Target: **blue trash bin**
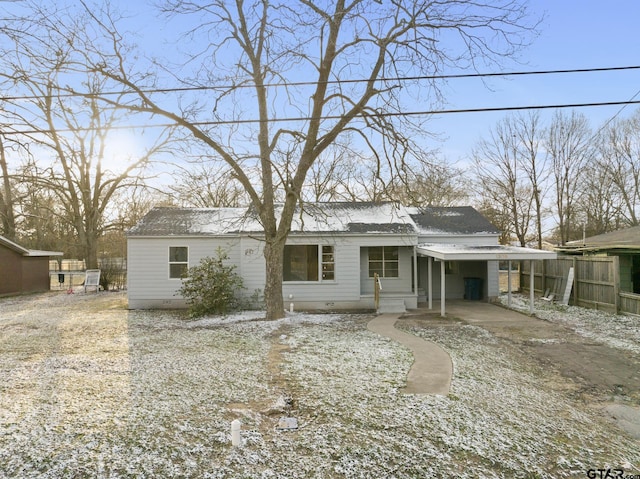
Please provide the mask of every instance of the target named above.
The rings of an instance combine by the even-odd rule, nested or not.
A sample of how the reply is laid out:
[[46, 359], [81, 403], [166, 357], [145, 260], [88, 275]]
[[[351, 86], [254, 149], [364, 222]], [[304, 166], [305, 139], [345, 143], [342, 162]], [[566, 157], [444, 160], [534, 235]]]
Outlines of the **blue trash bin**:
[[467, 277], [469, 278], [464, 278], [464, 299], [471, 300], [481, 300], [483, 291], [483, 279], [481, 278]]

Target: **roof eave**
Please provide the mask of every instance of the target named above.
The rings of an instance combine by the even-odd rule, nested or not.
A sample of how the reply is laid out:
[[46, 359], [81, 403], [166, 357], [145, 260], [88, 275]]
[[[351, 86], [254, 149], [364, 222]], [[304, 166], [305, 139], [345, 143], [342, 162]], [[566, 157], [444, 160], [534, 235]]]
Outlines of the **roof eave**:
[[52, 251], [30, 250], [29, 250], [27, 254], [24, 254], [24, 256], [31, 257], [43, 257], [62, 256], [65, 254], [62, 252]]

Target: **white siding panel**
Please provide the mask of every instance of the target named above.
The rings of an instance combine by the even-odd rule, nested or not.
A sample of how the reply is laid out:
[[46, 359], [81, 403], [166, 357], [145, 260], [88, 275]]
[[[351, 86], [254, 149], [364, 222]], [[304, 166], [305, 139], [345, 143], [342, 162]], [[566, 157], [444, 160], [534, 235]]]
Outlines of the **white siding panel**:
[[489, 299], [498, 297], [500, 293], [499, 276], [499, 262], [495, 261], [487, 261], [487, 294]]
[[239, 250], [241, 275], [244, 281], [244, 285], [247, 291], [250, 296], [256, 289], [264, 293], [266, 271], [265, 260], [263, 252], [263, 242], [256, 239], [243, 237], [241, 243]]
[[181, 285], [181, 280], [169, 278], [168, 252], [170, 246], [185, 246], [189, 248], [189, 267], [197, 265], [201, 259], [207, 256], [215, 256], [219, 246], [229, 255], [228, 264], [238, 264], [239, 256], [239, 239], [193, 238], [139, 238], [133, 237], [128, 239], [128, 295], [130, 308], [143, 307], [184, 307], [184, 301], [176, 294]]

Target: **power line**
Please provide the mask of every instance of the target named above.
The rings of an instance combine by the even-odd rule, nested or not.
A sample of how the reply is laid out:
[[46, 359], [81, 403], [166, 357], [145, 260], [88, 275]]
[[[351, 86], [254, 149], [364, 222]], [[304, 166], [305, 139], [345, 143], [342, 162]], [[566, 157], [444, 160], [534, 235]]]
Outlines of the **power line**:
[[[631, 105], [640, 104], [640, 100], [627, 100], [623, 101], [599, 102], [542, 105], [474, 108], [464, 109], [429, 110], [405, 112], [383, 112], [366, 116], [373, 117], [428, 116], [433, 115], [475, 113], [483, 113], [554, 109]], [[256, 124], [263, 122], [274, 123], [308, 121], [311, 117], [299, 117], [273, 118], [268, 120], [252, 119], [219, 120], [213, 121], [187, 122], [191, 125], [199, 127], [206, 126], [223, 126], [227, 125]], [[133, 125], [121, 125], [109, 126], [110, 130], [158, 128], [166, 128], [180, 126], [175, 123], [157, 123], [155, 124]], [[48, 133], [54, 132], [48, 129], [34, 130], [18, 130], [2, 132], [2, 135], [28, 135]], [[99, 130], [99, 128], [56, 129], [60, 133], [66, 132]], [[339, 115], [327, 115], [320, 118], [322, 120], [337, 120], [343, 117]]]
[[604, 130], [616, 117], [618, 117], [627, 106], [630, 105], [633, 100], [640, 95], [640, 89], [629, 99], [628, 103], [624, 103], [618, 111], [613, 115], [591, 136], [590, 141], [594, 138], [598, 136], [600, 132]]
[[[483, 78], [517, 76], [563, 74], [606, 72], [636, 70], [640, 69], [640, 65], [588, 68], [504, 72], [499, 72], [456, 74], [386, 77], [376, 79], [376, 82], [399, 82], [429, 80], [441, 80], [475, 78]], [[108, 96], [134, 94], [138, 92], [130, 90], [96, 93], [91, 93], [71, 91], [67, 88], [61, 88], [60, 90], [68, 92], [54, 95], [33, 95], [11, 96], [0, 96], [0, 101], [12, 101], [59, 97], [65, 98], [70, 97], [76, 97], [97, 98], [101, 96]], [[255, 88], [255, 85], [239, 84], [228, 84], [226, 85], [182, 87], [139, 89], [141, 93], [147, 94], [156, 93], [175, 93], [199, 91], [222, 90], [250, 88]], [[313, 86], [320, 82], [304, 81], [302, 82], [278, 83], [268, 83], [260, 86], [268, 88], [282, 87]], [[325, 84], [352, 84], [369, 82], [369, 79], [340, 79], [326, 81]]]

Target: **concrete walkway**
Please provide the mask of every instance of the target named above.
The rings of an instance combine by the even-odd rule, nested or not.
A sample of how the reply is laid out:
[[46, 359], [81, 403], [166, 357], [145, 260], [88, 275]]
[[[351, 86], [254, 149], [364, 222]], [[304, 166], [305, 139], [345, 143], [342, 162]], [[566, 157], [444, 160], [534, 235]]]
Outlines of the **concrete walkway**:
[[415, 360], [408, 373], [406, 386], [402, 391], [408, 394], [425, 394], [448, 395], [453, 373], [453, 366], [450, 356], [441, 347], [434, 343], [396, 329], [394, 325], [399, 318], [398, 314], [381, 314], [368, 323], [368, 329], [380, 335], [394, 340], [411, 349]]

